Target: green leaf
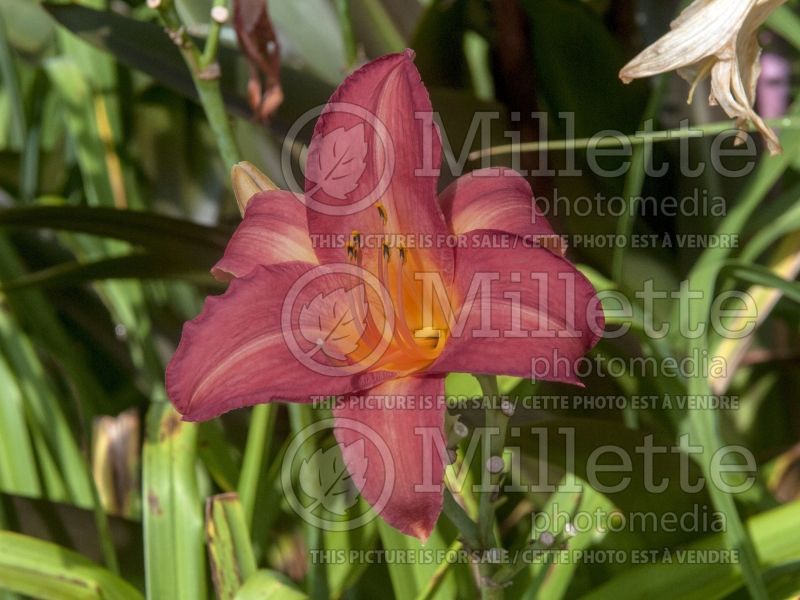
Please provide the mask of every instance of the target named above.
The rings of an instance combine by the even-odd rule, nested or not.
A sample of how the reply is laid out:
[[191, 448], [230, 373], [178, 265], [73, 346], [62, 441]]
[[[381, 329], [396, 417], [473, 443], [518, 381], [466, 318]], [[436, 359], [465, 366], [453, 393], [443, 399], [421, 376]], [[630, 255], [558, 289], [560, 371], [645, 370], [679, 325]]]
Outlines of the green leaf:
[[196, 453], [197, 424], [182, 421], [180, 415], [166, 401], [154, 401], [148, 413], [146, 439], [143, 451], [143, 515], [145, 550], [146, 585], [148, 598], [204, 598], [206, 591], [202, 504], [196, 481]]
[[626, 61], [618, 43], [605, 28], [599, 17], [585, 3], [571, 0], [524, 0], [524, 4], [532, 23], [533, 56], [536, 62], [537, 84], [554, 118], [560, 110], [575, 113], [575, 136], [588, 137], [604, 129], [631, 131], [637, 126], [644, 107], [643, 88], [638, 85], [624, 86], [618, 78], [618, 71]]
[[[763, 158], [757, 171], [751, 176], [736, 205], [719, 226], [716, 233], [722, 236], [738, 234], [744, 230], [749, 219], [779, 178], [783, 175], [800, 149], [800, 132], [786, 129], [780, 137], [785, 151], [783, 155]], [[711, 485], [709, 490], [716, 509], [725, 515], [728, 527], [726, 534], [728, 547], [739, 552], [741, 569], [751, 595], [760, 599], [766, 596], [758, 559], [751, 539], [741, 520], [733, 496]], [[672, 322], [676, 331], [680, 318], [688, 318], [690, 322], [708, 322], [719, 273], [730, 255], [730, 248], [713, 248], [704, 251], [689, 273], [687, 291], [700, 292], [699, 296], [682, 315], [674, 315]], [[691, 434], [691, 442], [701, 446], [704, 451], [698, 458], [708, 479], [711, 455], [725, 444], [720, 429], [719, 414], [715, 411], [690, 410], [683, 430]], [[707, 377], [702, 373], [688, 379], [688, 393], [700, 397], [710, 395], [712, 391]], [[687, 354], [695, 352], [701, 355], [708, 350], [709, 342], [707, 336], [697, 336], [685, 342]], [[799, 106], [795, 105], [790, 114], [797, 114]]]
[[[347, 553], [352, 550], [363, 550], [375, 548], [378, 536], [378, 527], [376, 521], [370, 521], [359, 527], [348, 531], [324, 531], [324, 547], [333, 552], [342, 552]], [[341, 597], [348, 590], [355, 587], [359, 580], [370, 567], [369, 561], [334, 561], [327, 565], [327, 576], [331, 597]], [[367, 510], [366, 503], [361, 499], [363, 505], [359, 510]]]
[[256, 562], [243, 512], [237, 494], [230, 493], [209, 497], [206, 506], [206, 531], [211, 572], [217, 595], [220, 600], [232, 600], [242, 585], [256, 570]]
[[0, 313], [0, 350], [14, 374], [21, 393], [26, 414], [26, 420], [32, 434], [37, 457], [47, 468], [43, 469], [45, 486], [52, 499], [67, 500], [84, 507], [91, 506], [94, 501], [89, 470], [72, 427], [59, 402], [59, 397], [44, 369], [30, 340], [8, 314]]
[[[612, 446], [622, 449], [631, 459], [633, 473], [644, 473], [650, 469], [668, 482], [668, 486], [656, 495], [649, 491], [644, 477], [633, 477], [624, 489], [604, 495], [622, 511], [630, 514], [639, 510], [645, 502], [650, 510], [660, 517], [667, 512], [689, 512], [696, 506], [707, 506], [709, 502], [707, 491], [700, 490], [689, 493], [680, 488], [681, 476], [689, 477], [688, 481], [695, 481], [701, 476], [700, 467], [689, 461], [684, 468], [682, 462], [686, 459], [673, 452], [653, 454], [651, 467], [647, 467], [645, 455], [636, 449], [643, 446], [647, 437], [652, 436], [653, 446], [672, 447], [670, 441], [664, 435], [644, 430], [633, 430], [613, 421], [584, 418], [564, 418], [532, 423], [522, 430], [528, 434], [513, 438], [511, 444], [518, 446], [525, 457], [530, 457], [537, 461], [545, 459], [550, 467], [556, 467], [572, 473], [585, 481], [592, 475], [590, 457], [599, 447]], [[670, 532], [660, 530], [643, 532], [643, 536], [650, 544], [659, 545], [687, 542], [691, 532]], [[522, 485], [534, 485], [536, 481], [523, 481]], [[602, 483], [607, 483], [603, 476], [597, 478]], [[522, 419], [523, 413], [519, 411], [515, 415]]]
[[[629, 595], [633, 589], [639, 597], [661, 600], [674, 598], [708, 600], [726, 597], [743, 585], [741, 566], [733, 562], [699, 560], [679, 562], [679, 552], [726, 550], [726, 542], [723, 535], [717, 534], [692, 544], [685, 548], [672, 550], [670, 554], [672, 562], [668, 564], [664, 562], [629, 568], [620, 575], [583, 597], [587, 600], [615, 600]], [[800, 556], [800, 536], [786, 534], [800, 529], [800, 501], [789, 504], [755, 516], [748, 521], [747, 526], [763, 568], [775, 567], [797, 561]], [[796, 595], [800, 589], [796, 585], [785, 597]]]
[[796, 49], [800, 49], [800, 16], [798, 16], [794, 9], [788, 6], [778, 6], [769, 16], [766, 23], [768, 27], [781, 36], [787, 41], [793, 45]]
[[[141, 71], [186, 97], [197, 98], [197, 93], [189, 71], [178, 49], [161, 27], [155, 24], [128, 18], [110, 11], [95, 10], [76, 4], [43, 3], [44, 7], [56, 21], [88, 43], [116, 57], [122, 64]], [[231, 81], [235, 69], [223, 69], [222, 85], [225, 102], [228, 108], [246, 119], [251, 114], [245, 100], [232, 91], [236, 88], [235, 78]]]
[[[397, 562], [389, 562], [387, 566], [396, 598], [415, 598], [426, 588], [428, 582], [438, 568], [438, 564], [421, 562], [416, 564]], [[401, 533], [380, 519], [377, 524], [383, 547], [387, 552], [395, 551], [413, 553], [421, 548], [420, 542], [416, 539]], [[454, 573], [451, 569], [447, 574], [432, 598], [456, 598], [456, 583]], [[438, 527], [431, 534], [425, 545], [425, 549], [435, 552], [440, 551], [444, 552], [448, 547], [443, 538]]]
[[32, 444], [26, 423], [23, 397], [19, 386], [5, 359], [0, 355], [0, 389], [4, 390], [4, 397], [0, 405], [0, 488], [12, 493], [33, 496], [40, 496], [41, 490]]
[[788, 281], [780, 277], [765, 266], [732, 260], [726, 262], [723, 271], [728, 274], [739, 280], [747, 283], [780, 290], [786, 297], [796, 302], [800, 303], [800, 283]]
[[344, 516], [357, 500], [357, 489], [364, 485], [367, 463], [363, 439], [353, 443], [354, 448], [351, 452], [360, 456], [359, 460], [345, 465], [338, 446], [332, 446], [327, 449], [318, 448], [312, 456], [300, 463], [299, 482], [302, 489], [315, 502], [306, 509], [312, 513], [318, 505], [335, 514]]
[[[312, 72], [325, 81], [333, 85], [338, 84], [341, 79], [341, 74], [346, 70], [344, 45], [340, 28], [330, 26], [336, 19], [334, 8], [328, 0], [305, 0], [301, 4], [294, 0], [271, 0], [268, 5], [270, 16], [278, 30], [292, 42], [289, 51], [298, 55], [290, 58], [303, 60]], [[315, 19], [309, 19], [308, 14], [315, 14]]]
[[[0, 529], [6, 529], [52, 543], [79, 553], [87, 559], [99, 563], [103, 558], [103, 551], [100, 544], [96, 515], [92, 509], [83, 509], [71, 504], [18, 495], [0, 493]], [[111, 537], [118, 555], [123, 577], [138, 589], [144, 589], [144, 577], [141, 522], [111, 515], [108, 520]]]
[[130, 584], [93, 562], [76, 553], [51, 543], [8, 531], [0, 531], [0, 587], [38, 598], [57, 600], [135, 600], [143, 598]]
[[198, 455], [216, 484], [225, 492], [234, 492], [241, 468], [241, 457], [237, 449], [226, 439], [224, 430], [219, 419], [201, 423], [198, 435]]
[[254, 407], [251, 414], [246, 444], [237, 488], [241, 501], [246, 521], [250, 526], [253, 522], [253, 516], [259, 491], [263, 491], [267, 482], [266, 471], [277, 417], [278, 405], [270, 403], [265, 403]]
[[[111, 54], [122, 64], [141, 71], [185, 97], [197, 100], [197, 92], [188, 69], [177, 48], [160, 26], [126, 17], [110, 11], [93, 10], [76, 4], [44, 3], [45, 8], [60, 24], [86, 42]], [[331, 84], [309, 72], [284, 64], [281, 69], [281, 82], [286, 98], [295, 98], [295, 102], [284, 102], [272, 120], [276, 128], [286, 130], [293, 121], [307, 110], [325, 102], [332, 91]], [[243, 95], [245, 81], [239, 79], [239, 74], [247, 72], [246, 62], [238, 49], [220, 45], [218, 59], [221, 69], [220, 85], [226, 109], [229, 113], [250, 120], [252, 113]]]
[[309, 597], [299, 590], [282, 574], [273, 570], [262, 569], [250, 576], [234, 598], [238, 600], [304, 600]]
[[208, 272], [213, 263], [206, 260], [201, 256], [193, 263], [160, 254], [146, 253], [136, 253], [129, 255], [102, 259], [86, 263], [72, 262], [58, 265], [0, 284], [0, 290], [7, 292], [33, 287], [52, 287], [74, 285], [98, 280], [119, 279], [170, 278], [183, 278], [206, 279], [208, 283], [214, 283]]
[[786, 207], [772, 215], [770, 219], [757, 230], [740, 255], [742, 261], [754, 261], [773, 243], [784, 236], [800, 229], [800, 202], [796, 201], [800, 193], [800, 186], [796, 186], [788, 193], [794, 204], [790, 207]]
[[364, 45], [371, 56], [379, 56], [383, 54], [402, 51], [406, 46], [404, 37], [381, 0], [350, 0], [352, 4], [351, 12], [353, 17], [355, 30], [358, 38]]
[[8, 39], [12, 46], [30, 55], [37, 55], [44, 51], [53, 39], [54, 28], [51, 20], [46, 13], [37, 2], [30, 2], [26, 0], [0, 0], [0, 11], [6, 23]]
[[175, 218], [144, 211], [122, 210], [103, 207], [68, 206], [36, 206], [0, 210], [0, 226], [23, 228], [48, 229], [90, 234], [127, 241], [134, 244], [139, 244], [155, 252], [162, 252], [169, 257], [178, 248], [185, 248], [187, 252], [196, 252], [205, 257], [218, 259], [224, 250], [231, 233], [223, 228], [206, 226]]
[[439, 86], [457, 88], [468, 87], [470, 81], [468, 65], [464, 52], [461, 50], [465, 33], [467, 0], [457, 0], [453, 2], [445, 2], [441, 0], [436, 0], [428, 6], [419, 22], [411, 45], [416, 53], [415, 63], [420, 71], [427, 86]]

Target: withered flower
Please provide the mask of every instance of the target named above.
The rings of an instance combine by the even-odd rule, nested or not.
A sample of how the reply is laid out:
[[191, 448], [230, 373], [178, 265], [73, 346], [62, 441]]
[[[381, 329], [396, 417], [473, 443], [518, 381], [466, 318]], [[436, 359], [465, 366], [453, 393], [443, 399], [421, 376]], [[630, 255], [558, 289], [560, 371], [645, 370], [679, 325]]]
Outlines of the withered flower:
[[620, 77], [625, 84], [635, 79], [675, 70], [691, 84], [688, 101], [691, 102], [698, 83], [710, 76], [711, 80], [710, 104], [720, 106], [729, 117], [735, 118], [740, 129], [744, 129], [748, 121], [753, 123], [763, 137], [771, 154], [779, 153], [781, 148], [776, 134], [753, 109], [760, 66], [759, 58], [761, 51], [757, 37], [757, 31], [767, 18], [784, 0], [695, 0], [671, 23], [671, 30], [627, 64], [620, 72]]

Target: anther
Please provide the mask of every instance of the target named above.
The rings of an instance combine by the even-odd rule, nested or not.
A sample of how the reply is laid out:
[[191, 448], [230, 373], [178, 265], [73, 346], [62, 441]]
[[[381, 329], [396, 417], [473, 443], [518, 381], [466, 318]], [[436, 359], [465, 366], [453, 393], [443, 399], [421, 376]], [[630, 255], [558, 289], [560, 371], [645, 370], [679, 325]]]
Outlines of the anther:
[[347, 253], [348, 257], [348, 261], [349, 260], [354, 262], [356, 260], [357, 256], [357, 249], [352, 244], [348, 243], [346, 246]]
[[401, 245], [398, 249], [399, 253], [399, 256], [402, 264], [405, 264], [407, 260], [406, 251], [405, 247]]
[[376, 207], [384, 225], [387, 223], [388, 219], [386, 208], [381, 204], [376, 204]]
[[357, 248], [361, 246], [361, 235], [358, 231], [354, 230], [351, 232], [351, 236], [352, 244]]
[[389, 261], [390, 259], [390, 247], [387, 243], [383, 243], [383, 254], [384, 260]]

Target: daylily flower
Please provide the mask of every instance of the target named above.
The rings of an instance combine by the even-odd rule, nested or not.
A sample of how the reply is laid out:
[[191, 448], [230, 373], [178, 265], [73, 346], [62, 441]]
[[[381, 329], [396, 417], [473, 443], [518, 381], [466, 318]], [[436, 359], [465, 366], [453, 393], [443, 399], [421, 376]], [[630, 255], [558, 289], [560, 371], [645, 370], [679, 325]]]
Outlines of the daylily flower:
[[[549, 223], [535, 210], [530, 185], [510, 169], [483, 169], [457, 179], [436, 199], [441, 146], [428, 95], [412, 62], [412, 51], [378, 58], [349, 76], [334, 94], [316, 124], [307, 159], [305, 195], [271, 189], [269, 181], [247, 166], [233, 168], [240, 203], [249, 197], [243, 219], [213, 274], [231, 283], [224, 295], [207, 299], [201, 315], [184, 327], [181, 342], [166, 374], [169, 397], [186, 420], [206, 420], [236, 408], [272, 401], [309, 402], [311, 397], [344, 397], [334, 408], [335, 434], [348, 466], [358, 465], [357, 485], [363, 497], [396, 529], [424, 540], [431, 533], [442, 507], [442, 482], [447, 453], [425, 451], [421, 430], [434, 431], [444, 440], [444, 379], [450, 371], [531, 377], [533, 361], [553, 367], [544, 378], [580, 384], [573, 372], [555, 363], [575, 362], [596, 343], [604, 325], [592, 285], [564, 258]], [[365, 436], [342, 424], [360, 423], [381, 438], [392, 455], [388, 466], [374, 444], [357, 443]], [[412, 403], [389, 409], [391, 398], [411, 399]], [[356, 399], [369, 394], [374, 404], [365, 408]], [[381, 501], [387, 478], [392, 478], [390, 493]], [[367, 285], [359, 285], [352, 274], [362, 273]]]
[[784, 0], [695, 0], [671, 23], [671, 30], [627, 64], [620, 72], [620, 77], [626, 84], [635, 79], [675, 70], [692, 85], [689, 94], [690, 104], [698, 83], [710, 75], [711, 81], [710, 104], [720, 106], [742, 129], [750, 120], [763, 136], [770, 152], [775, 155], [782, 150], [776, 135], [753, 109], [760, 70], [760, 48], [757, 37], [758, 29], [766, 19]]

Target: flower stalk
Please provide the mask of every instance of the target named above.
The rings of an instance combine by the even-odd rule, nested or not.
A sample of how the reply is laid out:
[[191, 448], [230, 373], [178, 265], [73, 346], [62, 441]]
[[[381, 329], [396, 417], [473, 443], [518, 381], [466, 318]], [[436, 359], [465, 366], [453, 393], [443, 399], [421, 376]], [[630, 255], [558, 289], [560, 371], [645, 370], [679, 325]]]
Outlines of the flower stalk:
[[[169, 35], [180, 51], [188, 67], [202, 106], [217, 143], [220, 154], [227, 168], [240, 161], [240, 154], [224, 104], [219, 83], [220, 69], [216, 61], [221, 23], [212, 20], [205, 48], [202, 53], [193, 40], [189, 37], [172, 0], [162, 0], [151, 4], [156, 10]], [[216, 0], [215, 8], [224, 7], [225, 0]]]
[[508, 421], [508, 411], [490, 405], [499, 398], [498, 384], [496, 376], [482, 376], [476, 376], [490, 407], [486, 409], [485, 420], [488, 452], [482, 466], [482, 482], [489, 485], [479, 493], [478, 538], [481, 547], [479, 570], [481, 595], [485, 599], [497, 599], [503, 597], [503, 586], [493, 578], [497, 567], [493, 562], [493, 550], [500, 548], [500, 541], [495, 529], [496, 521], [495, 508], [504, 475], [503, 459]]
[[[729, 120], [700, 125], [648, 132], [641, 132], [631, 135], [622, 134], [599, 137], [552, 140], [499, 145], [471, 152], [467, 159], [474, 162], [487, 157], [529, 152], [566, 150], [567, 151], [591, 148], [597, 149], [606, 148], [616, 148], [674, 141], [685, 139], [697, 139], [727, 132], [735, 129]], [[800, 128], [800, 117], [788, 116], [764, 120], [767, 126], [782, 130]], [[744, 124], [741, 130], [753, 132], [758, 128], [752, 124]]]

